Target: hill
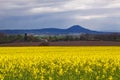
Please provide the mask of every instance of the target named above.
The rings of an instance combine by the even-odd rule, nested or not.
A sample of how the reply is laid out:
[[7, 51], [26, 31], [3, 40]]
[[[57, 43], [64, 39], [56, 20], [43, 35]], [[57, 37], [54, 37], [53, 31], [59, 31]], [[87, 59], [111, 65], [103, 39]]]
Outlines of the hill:
[[109, 33], [107, 32], [102, 32], [90, 30], [78, 25], [73, 25], [75, 26], [71, 26], [70, 28], [65, 29], [51, 28], [35, 29], [25, 30], [0, 30], [0, 32], [7, 34], [22, 34], [26, 33], [31, 34], [35, 34], [39, 35], [40, 34], [49, 35], [53, 35], [66, 34], [78, 34], [83, 33], [94, 34], [98, 34]]

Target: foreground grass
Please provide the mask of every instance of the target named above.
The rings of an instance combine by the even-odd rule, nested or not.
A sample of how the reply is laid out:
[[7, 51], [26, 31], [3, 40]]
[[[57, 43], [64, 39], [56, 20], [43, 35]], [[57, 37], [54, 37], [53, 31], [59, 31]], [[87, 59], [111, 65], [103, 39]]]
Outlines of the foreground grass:
[[0, 47], [0, 80], [120, 80], [120, 47], [97, 47], [93, 46], [95, 47]]

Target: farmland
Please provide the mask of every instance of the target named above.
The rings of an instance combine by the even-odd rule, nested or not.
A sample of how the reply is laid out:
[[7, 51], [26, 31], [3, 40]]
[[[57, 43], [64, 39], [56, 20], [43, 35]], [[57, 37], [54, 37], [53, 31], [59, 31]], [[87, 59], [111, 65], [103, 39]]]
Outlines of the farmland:
[[91, 46], [93, 47], [89, 46], [83, 47], [85, 46], [75, 47], [76, 46], [70, 47], [62, 47], [55, 46], [51, 47], [0, 47], [0, 80], [119, 80], [120, 78], [120, 50], [119, 52], [120, 48], [119, 46]]
[[[48, 46], [120, 46], [120, 42], [118, 41], [119, 42], [115, 41], [57, 41], [53, 42], [48, 42]], [[18, 42], [14, 43], [8, 43], [0, 44], [1, 47], [10, 46], [15, 46], [13, 47], [20, 46], [45, 46], [40, 44], [42, 43], [40, 42]]]

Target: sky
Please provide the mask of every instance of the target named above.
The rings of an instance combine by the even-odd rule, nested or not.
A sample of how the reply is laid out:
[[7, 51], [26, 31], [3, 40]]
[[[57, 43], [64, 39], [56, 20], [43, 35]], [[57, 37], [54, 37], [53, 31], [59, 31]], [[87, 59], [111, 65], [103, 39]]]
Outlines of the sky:
[[51, 28], [67, 28], [74, 25], [80, 25], [84, 27], [92, 30], [103, 31], [111, 31], [120, 32], [120, 0], [0, 0], [0, 29], [32, 29]]

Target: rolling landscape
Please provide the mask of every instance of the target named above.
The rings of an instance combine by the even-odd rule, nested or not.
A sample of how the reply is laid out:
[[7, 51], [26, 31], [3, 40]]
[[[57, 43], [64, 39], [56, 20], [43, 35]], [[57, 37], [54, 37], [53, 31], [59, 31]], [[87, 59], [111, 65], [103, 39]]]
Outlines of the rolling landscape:
[[[0, 30], [0, 33], [1, 33], [1, 39], [5, 38], [4, 41], [2, 42], [2, 40], [1, 40], [1, 43], [0, 46], [48, 46], [49, 45], [49, 46], [113, 46], [113, 45], [116, 45], [117, 46], [120, 45], [120, 33], [119, 32], [102, 32], [102, 31], [93, 31], [93, 30], [90, 30], [78, 25], [75, 25], [66, 29], [58, 29], [58, 28], [43, 28], [43, 29], [31, 29], [31, 30]], [[8, 42], [7, 41], [6, 42], [4, 42], [6, 38], [7, 38]], [[5, 38], [5, 35], [6, 35], [6, 38]], [[10, 36], [7, 38], [7, 36]], [[25, 39], [25, 37], [27, 38]], [[13, 39], [11, 39], [12, 37]], [[11, 40], [9, 40], [10, 38]], [[3, 33], [3, 34], [2, 34]], [[26, 34], [26, 35], [25, 35]], [[3, 36], [2, 35], [3, 35]], [[2, 37], [3, 37], [3, 38]], [[46, 41], [46, 42], [45, 42]]]
[[120, 0], [0, 0], [0, 80], [120, 80]]
[[62, 35], [73, 34], [78, 34], [82, 33], [95, 34], [103, 34], [108, 32], [103, 32], [90, 30], [78, 25], [73, 25], [75, 26], [72, 26], [66, 29], [62, 29], [54, 28], [50, 28], [36, 29], [22, 30], [0, 30], [0, 32], [2, 32], [8, 34], [24, 34], [25, 33], [32, 34], [36, 35], [34, 34], [39, 35], [43, 35], [41, 34], [46, 35], [60, 35], [64, 34]]

